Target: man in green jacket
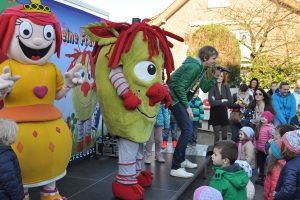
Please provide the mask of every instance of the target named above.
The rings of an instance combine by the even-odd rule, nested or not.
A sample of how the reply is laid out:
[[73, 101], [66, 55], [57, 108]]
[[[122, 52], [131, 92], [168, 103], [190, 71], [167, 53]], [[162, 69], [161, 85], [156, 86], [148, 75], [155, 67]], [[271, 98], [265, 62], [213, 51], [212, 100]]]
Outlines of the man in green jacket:
[[181, 130], [181, 134], [178, 141], [173, 155], [172, 168], [170, 174], [172, 176], [180, 177], [185, 178], [189, 178], [193, 176], [193, 174], [185, 171], [185, 168], [196, 168], [197, 164], [191, 162], [185, 158], [185, 153], [187, 146], [193, 135], [193, 125], [192, 121], [193, 117], [193, 112], [189, 106], [189, 102], [192, 98], [195, 92], [200, 88], [201, 88], [203, 92], [208, 92], [216, 83], [217, 78], [222, 71], [216, 70], [214, 76], [209, 80], [207, 80], [207, 69], [213, 67], [218, 56], [218, 51], [214, 47], [210, 46], [203, 46], [199, 51], [198, 58], [196, 59], [189, 56], [178, 69], [171, 75], [171, 80], [168, 84], [172, 101], [171, 111], [172, 111], [177, 122]]

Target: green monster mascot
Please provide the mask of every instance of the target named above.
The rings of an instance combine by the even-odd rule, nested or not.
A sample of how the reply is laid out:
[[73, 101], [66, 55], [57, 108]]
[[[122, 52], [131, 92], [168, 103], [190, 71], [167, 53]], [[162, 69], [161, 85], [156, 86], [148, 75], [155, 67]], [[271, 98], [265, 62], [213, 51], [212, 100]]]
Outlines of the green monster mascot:
[[88, 25], [84, 29], [91, 39], [97, 43], [93, 51], [94, 59], [96, 63], [95, 76], [97, 87], [97, 94], [104, 120], [110, 133], [118, 137], [119, 152], [119, 170], [115, 180], [112, 184], [112, 191], [115, 196], [122, 199], [141, 199], [145, 196], [143, 187], [151, 186], [153, 178], [151, 171], [142, 171], [143, 149], [143, 143], [148, 140], [152, 131], [158, 111], [160, 103], [170, 105], [171, 99], [167, 89], [161, 84], [165, 69], [169, 80], [170, 74], [174, 68], [173, 58], [170, 49], [173, 45], [167, 40], [167, 36], [171, 37], [177, 40], [183, 41], [183, 39], [156, 26], [151, 26], [147, 24], [147, 19], [133, 24], [108, 22]]

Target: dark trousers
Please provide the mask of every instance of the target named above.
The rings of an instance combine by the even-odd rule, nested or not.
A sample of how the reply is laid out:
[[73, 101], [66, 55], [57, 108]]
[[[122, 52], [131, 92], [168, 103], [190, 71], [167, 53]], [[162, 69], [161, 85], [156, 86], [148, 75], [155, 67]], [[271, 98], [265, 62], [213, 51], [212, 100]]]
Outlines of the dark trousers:
[[213, 126], [214, 134], [214, 144], [219, 141], [220, 133], [221, 131], [222, 135], [222, 140], [227, 140], [227, 125], [223, 126], [219, 125], [215, 126]]
[[265, 175], [264, 171], [265, 171], [266, 155], [265, 153], [261, 151], [257, 151], [257, 165], [259, 169], [259, 177], [263, 178]]
[[170, 132], [171, 132], [172, 136], [172, 141], [177, 141], [177, 130], [178, 126], [176, 121], [172, 121], [174, 122], [170, 122], [170, 130], [169, 132], [164, 132], [163, 137], [163, 141], [168, 141], [169, 133]]
[[182, 104], [178, 103], [171, 107], [171, 111], [172, 111], [179, 127], [181, 129], [181, 133], [176, 146], [173, 156], [172, 165], [172, 169], [177, 169], [181, 167], [181, 163], [185, 160], [185, 154], [187, 146], [193, 135], [193, 125], [192, 121], [189, 117], [186, 109]]
[[190, 143], [197, 143], [198, 129], [198, 128], [202, 126], [199, 124], [199, 121], [193, 121], [193, 135], [191, 140]]
[[239, 141], [239, 131], [241, 128], [241, 124], [232, 124], [231, 126], [231, 130], [232, 134], [231, 139], [232, 141], [237, 142]]

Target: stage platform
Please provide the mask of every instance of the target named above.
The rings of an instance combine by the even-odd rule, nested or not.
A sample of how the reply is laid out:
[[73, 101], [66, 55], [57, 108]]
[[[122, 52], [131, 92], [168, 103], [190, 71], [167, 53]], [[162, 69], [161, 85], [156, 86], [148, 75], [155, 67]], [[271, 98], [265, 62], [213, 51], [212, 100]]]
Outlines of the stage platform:
[[[104, 156], [99, 156], [99, 159], [89, 158], [75, 162], [68, 167], [67, 175], [56, 184], [62, 195], [66, 196], [70, 200], [114, 200], [111, 190], [111, 183], [114, 179], [117, 173], [117, 158]], [[158, 163], [154, 161], [149, 165], [143, 165], [144, 170], [151, 170], [154, 174], [154, 179], [153, 186], [145, 190], [145, 200], [174, 200], [179, 198], [180, 196], [200, 173], [205, 173], [205, 167], [211, 157], [202, 156], [207, 154], [206, 153], [207, 146], [201, 145], [197, 145], [197, 148], [189, 147], [187, 150], [187, 157], [190, 161], [198, 163], [198, 169], [190, 169], [186, 170], [195, 174], [194, 178], [186, 179], [173, 177], [169, 175], [172, 161], [172, 153], [163, 153], [166, 159], [166, 163]], [[31, 200], [39, 200], [39, 193], [37, 188], [30, 190]]]

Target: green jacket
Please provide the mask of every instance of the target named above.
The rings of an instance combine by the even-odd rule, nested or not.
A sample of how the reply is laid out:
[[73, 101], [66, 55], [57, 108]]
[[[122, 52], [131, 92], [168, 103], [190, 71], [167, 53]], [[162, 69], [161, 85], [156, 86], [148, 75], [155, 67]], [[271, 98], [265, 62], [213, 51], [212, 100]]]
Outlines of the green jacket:
[[[170, 90], [170, 94], [172, 98], [172, 105], [173, 105], [179, 102], [184, 106], [187, 108], [189, 107], [189, 100], [187, 96], [188, 93], [192, 88], [194, 92], [195, 91], [199, 89], [199, 86], [204, 93], [208, 92], [216, 83], [217, 78], [213, 77], [211, 80], [207, 81], [206, 69], [204, 69], [203, 65], [197, 60], [191, 57], [187, 57], [187, 58], [179, 68], [173, 73], [171, 77], [171, 81], [168, 83]], [[200, 84], [197, 83], [200, 81]]]
[[220, 191], [222, 195], [224, 200], [247, 200], [246, 187], [248, 183], [249, 179], [247, 174], [238, 164], [234, 164], [229, 166], [221, 168], [215, 167], [212, 168], [215, 170], [215, 174], [212, 178], [209, 185], [214, 188]]

